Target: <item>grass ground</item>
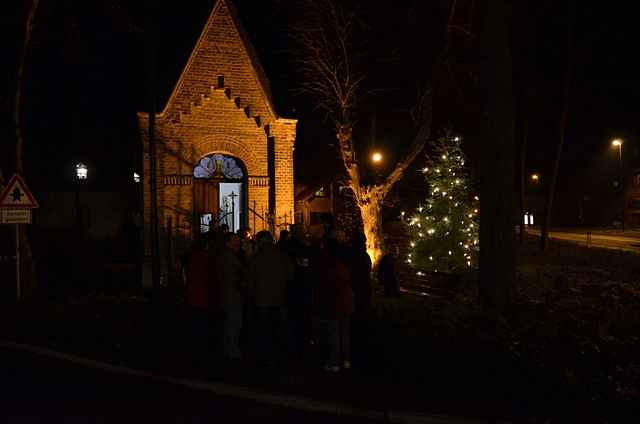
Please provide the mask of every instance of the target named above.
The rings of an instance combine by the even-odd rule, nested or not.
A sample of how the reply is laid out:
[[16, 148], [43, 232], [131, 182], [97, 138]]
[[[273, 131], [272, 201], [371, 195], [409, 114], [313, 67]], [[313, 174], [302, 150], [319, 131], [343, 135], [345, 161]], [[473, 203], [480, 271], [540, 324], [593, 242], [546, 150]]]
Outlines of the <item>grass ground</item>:
[[216, 361], [192, 351], [185, 336], [186, 316], [176, 293], [167, 293], [163, 301], [151, 303], [142, 292], [123, 290], [90, 296], [77, 294], [55, 302], [44, 300], [3, 308], [0, 314], [0, 337], [34, 343], [103, 360], [183, 376], [190, 376], [361, 404], [482, 417], [498, 417], [529, 422], [630, 422], [640, 399], [640, 258], [631, 254], [586, 248], [554, 241], [547, 253], [538, 252], [534, 238], [521, 247], [512, 304], [502, 321], [488, 320], [477, 307], [476, 275], [467, 275], [453, 288], [405, 279], [406, 288], [428, 294], [424, 296], [407, 295], [389, 299], [376, 290], [374, 314], [361, 344], [360, 369], [337, 379], [319, 373], [313, 354], [308, 361], [264, 374], [247, 365], [232, 368], [200, 365]]
[[[396, 329], [407, 328], [410, 335], [397, 337], [408, 340], [412, 332], [423, 332], [419, 337], [438, 338], [437, 346], [446, 346], [447, 341], [452, 345], [446, 351], [462, 353], [458, 362], [464, 367], [472, 366], [462, 374], [477, 375], [474, 379], [487, 394], [497, 386], [509, 391], [516, 409], [526, 415], [559, 416], [563, 414], [580, 413], [584, 422], [600, 422], [617, 415], [623, 422], [633, 412], [630, 408], [640, 399], [640, 266], [640, 257], [632, 254], [606, 250], [590, 249], [569, 243], [553, 242], [547, 252], [538, 252], [536, 237], [528, 240], [519, 251], [517, 277], [512, 303], [503, 322], [493, 323], [486, 321], [478, 309], [475, 285], [471, 284], [449, 297], [434, 299], [427, 296], [419, 299], [411, 312], [407, 304], [396, 307], [404, 312], [387, 312], [407, 321]], [[415, 289], [429, 293], [429, 289], [418, 285]], [[501, 396], [497, 389], [492, 398]], [[427, 356], [428, 352], [421, 352], [418, 356]]]

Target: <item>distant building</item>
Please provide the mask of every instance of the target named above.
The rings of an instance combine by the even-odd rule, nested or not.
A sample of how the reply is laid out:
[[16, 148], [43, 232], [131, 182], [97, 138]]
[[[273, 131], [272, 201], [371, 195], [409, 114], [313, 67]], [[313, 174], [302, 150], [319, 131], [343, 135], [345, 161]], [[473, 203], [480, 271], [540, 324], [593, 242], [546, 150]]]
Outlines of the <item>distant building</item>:
[[625, 222], [634, 227], [640, 227], [640, 168], [636, 168], [631, 172], [625, 193]]
[[[312, 182], [296, 181], [295, 188], [295, 223], [305, 225], [313, 237], [323, 237], [324, 226], [331, 226], [344, 232], [348, 238], [354, 231], [363, 231], [363, 226], [361, 216], [354, 199], [351, 189], [334, 180], [328, 179], [323, 182]], [[398, 223], [396, 206], [390, 195], [383, 204], [383, 226], [387, 237], [396, 236]]]
[[296, 182], [295, 189], [295, 223], [305, 225], [313, 237], [322, 237], [324, 227], [328, 225], [343, 231], [348, 235], [355, 230], [363, 228], [361, 218], [354, 201], [352, 191], [340, 183], [328, 179], [323, 182]]

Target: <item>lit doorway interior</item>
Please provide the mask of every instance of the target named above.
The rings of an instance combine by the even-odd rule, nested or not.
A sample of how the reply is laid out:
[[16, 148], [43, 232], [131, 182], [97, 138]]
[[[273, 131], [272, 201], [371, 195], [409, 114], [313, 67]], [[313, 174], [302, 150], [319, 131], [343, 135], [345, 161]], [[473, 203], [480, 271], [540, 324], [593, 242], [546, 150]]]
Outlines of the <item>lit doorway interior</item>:
[[225, 223], [231, 231], [235, 232], [242, 226], [246, 216], [246, 204], [245, 200], [247, 179], [241, 162], [235, 158], [217, 153], [202, 158], [194, 168], [193, 174], [194, 178], [194, 211], [199, 220], [200, 226], [200, 233], [205, 233]]
[[242, 189], [242, 183], [230, 182], [221, 182], [219, 185], [219, 202], [220, 224], [226, 224], [233, 233], [240, 228], [241, 216], [241, 211], [244, 206], [242, 203], [243, 196]]

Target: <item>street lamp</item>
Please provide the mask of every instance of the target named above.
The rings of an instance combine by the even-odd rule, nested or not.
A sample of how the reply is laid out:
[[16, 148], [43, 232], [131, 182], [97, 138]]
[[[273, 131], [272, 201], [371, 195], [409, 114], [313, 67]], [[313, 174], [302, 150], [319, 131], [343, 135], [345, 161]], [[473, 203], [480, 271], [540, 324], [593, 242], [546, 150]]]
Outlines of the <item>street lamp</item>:
[[622, 150], [623, 140], [618, 138], [614, 139], [611, 143], [612, 147], [617, 147], [618, 151], [619, 161], [619, 169], [620, 187], [622, 195], [622, 208], [621, 212], [622, 218], [621, 223], [622, 221], [622, 231], [625, 232], [625, 205], [624, 182], [624, 177], [622, 167]]
[[540, 178], [540, 177], [537, 173], [533, 173], [531, 176], [531, 180], [535, 183], [538, 183]]
[[80, 207], [80, 183], [87, 180], [88, 174], [88, 167], [84, 164], [80, 162], [75, 165], [77, 183], [75, 187], [75, 220], [77, 231], [78, 237], [82, 240], [83, 226], [82, 217], [82, 213]]
[[382, 160], [382, 154], [379, 152], [374, 152], [371, 157], [372, 161], [377, 164], [378, 162], [379, 164]]
[[619, 165], [621, 166], [622, 159], [621, 154], [622, 156], [622, 148], [623, 140], [619, 139], [614, 139], [611, 144], [612, 144], [613, 147], [617, 147], [618, 148], [619, 158]]
[[76, 171], [76, 176], [78, 180], [86, 180], [88, 176], [88, 170], [87, 166], [82, 163], [79, 163], [75, 165]]

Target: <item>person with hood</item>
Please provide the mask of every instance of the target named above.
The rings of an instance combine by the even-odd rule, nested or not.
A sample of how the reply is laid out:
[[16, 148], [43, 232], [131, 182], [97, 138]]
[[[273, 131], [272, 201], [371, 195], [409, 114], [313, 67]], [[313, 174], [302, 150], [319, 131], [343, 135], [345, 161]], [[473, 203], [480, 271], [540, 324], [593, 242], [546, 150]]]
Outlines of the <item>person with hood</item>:
[[248, 266], [249, 295], [255, 312], [255, 327], [257, 347], [256, 353], [261, 363], [268, 366], [274, 365], [280, 353], [287, 348], [286, 309], [287, 287], [293, 273], [291, 264], [287, 255], [274, 245], [273, 237], [269, 231], [261, 231], [256, 234], [257, 249]]

